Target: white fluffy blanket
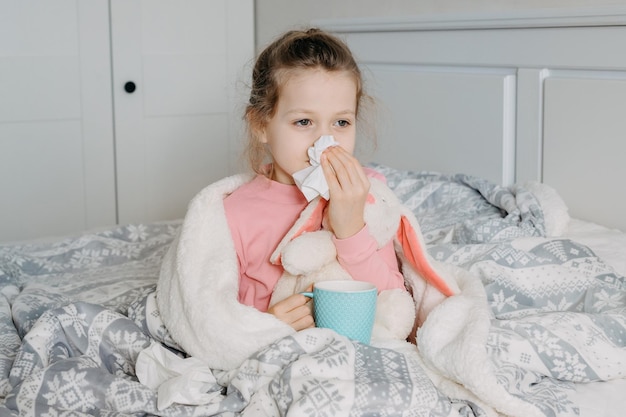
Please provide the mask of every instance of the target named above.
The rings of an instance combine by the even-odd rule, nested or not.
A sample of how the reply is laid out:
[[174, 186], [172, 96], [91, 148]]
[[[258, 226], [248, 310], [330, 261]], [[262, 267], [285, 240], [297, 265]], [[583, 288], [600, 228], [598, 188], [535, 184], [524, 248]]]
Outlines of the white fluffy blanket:
[[[157, 287], [157, 301], [162, 319], [176, 341], [186, 352], [206, 362], [213, 369], [234, 369], [253, 353], [275, 341], [294, 332], [291, 328], [271, 315], [240, 304], [237, 300], [239, 276], [237, 258], [224, 213], [223, 198], [251, 178], [245, 175], [238, 175], [224, 179], [205, 188], [191, 202], [180, 232], [164, 259]], [[387, 243], [394, 238], [407, 285], [414, 295], [414, 302], [406, 292], [402, 298], [395, 292], [382, 292], [379, 298], [374, 338], [406, 338], [413, 327], [416, 308], [421, 322], [432, 308], [444, 298], [442, 293], [451, 294], [459, 290], [454, 280], [455, 267], [436, 262], [428, 256], [419, 227], [413, 213], [403, 207], [393, 192], [381, 182], [371, 178], [370, 198], [366, 212], [366, 220], [375, 237], [385, 235]], [[292, 229], [299, 229], [301, 224], [309, 223], [309, 215], [319, 207], [319, 197], [309, 203]], [[309, 251], [303, 251], [303, 257], [311, 257]], [[389, 225], [388, 218], [394, 219]]]
[[295, 330], [270, 314], [264, 314], [252, 307], [241, 304], [237, 301], [238, 293], [238, 261], [224, 212], [223, 199], [252, 177], [242, 174], [223, 179], [205, 188], [192, 200], [180, 231], [164, 258], [157, 286], [157, 303], [163, 321], [174, 339], [187, 353], [204, 361], [213, 369], [233, 369], [259, 349], [282, 337], [292, 334]]

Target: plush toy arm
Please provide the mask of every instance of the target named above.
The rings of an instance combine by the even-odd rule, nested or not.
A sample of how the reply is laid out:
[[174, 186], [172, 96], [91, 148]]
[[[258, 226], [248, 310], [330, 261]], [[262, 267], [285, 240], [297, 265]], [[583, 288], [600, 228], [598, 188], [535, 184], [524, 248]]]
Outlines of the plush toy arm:
[[336, 260], [337, 253], [332, 238], [331, 232], [324, 230], [305, 233], [297, 237], [286, 245], [283, 249], [281, 258], [284, 269], [291, 274], [296, 276], [309, 274], [317, 271]]

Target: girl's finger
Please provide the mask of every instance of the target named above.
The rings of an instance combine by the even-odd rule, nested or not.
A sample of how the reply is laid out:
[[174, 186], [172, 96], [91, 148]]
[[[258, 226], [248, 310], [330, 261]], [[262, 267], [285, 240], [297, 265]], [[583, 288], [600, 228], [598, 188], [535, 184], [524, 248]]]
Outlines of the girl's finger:
[[356, 158], [342, 148], [338, 147], [335, 147], [330, 150], [328, 158], [330, 163], [336, 174], [337, 180], [342, 187], [354, 185], [358, 185], [362, 186], [369, 183], [361, 165]]
[[279, 316], [284, 317], [288, 315], [295, 309], [302, 306], [307, 303], [308, 299], [307, 297], [301, 294], [294, 294], [285, 299], [278, 302], [272, 306], [267, 310], [275, 315]]
[[331, 194], [340, 187], [335, 170], [333, 168], [326, 153], [323, 153], [321, 157], [321, 163], [323, 172], [329, 188]]
[[296, 322], [291, 324], [292, 327], [297, 331], [303, 330], [309, 328], [313, 328], [315, 327], [315, 323], [311, 315], [304, 317]]

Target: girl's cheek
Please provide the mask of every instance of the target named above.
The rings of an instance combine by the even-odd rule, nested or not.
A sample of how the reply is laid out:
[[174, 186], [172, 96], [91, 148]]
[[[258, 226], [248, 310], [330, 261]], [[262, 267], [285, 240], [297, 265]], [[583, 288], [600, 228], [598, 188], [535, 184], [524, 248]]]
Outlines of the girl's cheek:
[[339, 144], [342, 148], [351, 154], [353, 153], [355, 145], [355, 137], [350, 135], [346, 136], [336, 136], [335, 139]]

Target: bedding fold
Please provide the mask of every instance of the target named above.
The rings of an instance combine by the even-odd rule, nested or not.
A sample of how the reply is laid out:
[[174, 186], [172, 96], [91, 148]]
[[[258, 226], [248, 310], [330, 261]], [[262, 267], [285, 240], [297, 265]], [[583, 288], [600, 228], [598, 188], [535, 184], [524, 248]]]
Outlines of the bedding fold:
[[450, 396], [461, 395], [466, 390], [499, 413], [514, 416], [578, 416], [575, 384], [626, 377], [626, 338], [617, 335], [625, 334], [626, 279], [594, 254], [588, 247], [569, 239], [551, 236], [563, 232], [569, 220], [566, 207], [556, 192], [546, 185], [531, 184], [532, 192], [523, 186], [503, 187], [478, 178], [461, 175], [450, 176], [436, 173], [404, 172], [378, 165], [398, 194], [412, 195], [412, 199], [403, 199], [418, 216], [432, 257], [448, 265], [459, 267], [467, 273], [457, 275], [462, 292], [445, 300], [433, 310], [418, 332], [419, 351], [439, 388]]

